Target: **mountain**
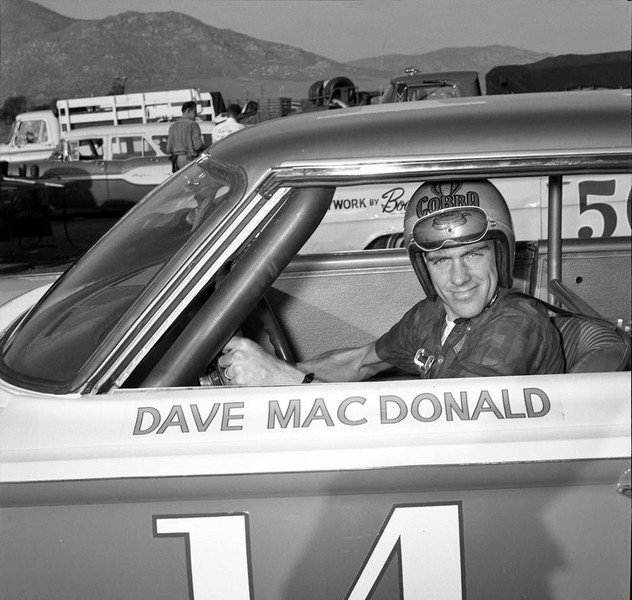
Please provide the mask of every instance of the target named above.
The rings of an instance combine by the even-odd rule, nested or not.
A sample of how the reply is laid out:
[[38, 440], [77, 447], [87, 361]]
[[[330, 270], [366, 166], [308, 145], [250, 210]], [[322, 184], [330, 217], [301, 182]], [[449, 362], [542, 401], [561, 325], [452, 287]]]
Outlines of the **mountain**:
[[540, 53], [508, 46], [492, 45], [483, 47], [450, 47], [417, 55], [411, 55], [393, 54], [362, 59], [347, 64], [354, 67], [390, 72], [392, 74], [400, 74], [408, 67], [416, 67], [422, 72], [431, 72], [457, 70], [476, 71], [480, 73], [482, 83], [486, 74], [493, 66], [513, 64], [524, 64], [537, 61], [550, 56], [546, 53]]
[[127, 92], [196, 87], [204, 91], [221, 91], [227, 100], [240, 101], [252, 98], [305, 97], [311, 82], [345, 75], [362, 90], [379, 90], [395, 75], [412, 65], [428, 71], [471, 69], [481, 72], [481, 83], [488, 69], [500, 64], [519, 64], [541, 59], [546, 55], [508, 47], [490, 46], [483, 48], [449, 48], [419, 55], [389, 55], [342, 63], [288, 45], [264, 41], [226, 29], [217, 28], [178, 12], [154, 13], [128, 12], [98, 20], [78, 20], [62, 16], [29, 0], [0, 0], [0, 103], [9, 96], [26, 95], [30, 105], [49, 104], [52, 99], [108, 94], [116, 77], [123, 79]]
[[54, 97], [107, 94], [115, 77], [125, 79], [127, 91], [170, 89], [182, 87], [204, 87], [209, 90], [219, 89], [212, 83], [217, 79], [251, 81], [274, 80], [303, 81], [306, 91], [309, 82], [343, 72], [358, 77], [380, 77], [381, 72], [360, 67], [349, 70], [346, 65], [287, 45], [262, 41], [230, 30], [216, 28], [178, 12], [156, 13], [128, 12], [98, 20], [52, 19], [55, 14], [29, 0], [2, 0], [1, 8], [2, 38], [2, 62], [1, 66], [2, 96], [25, 95], [32, 101], [47, 101]]
[[63, 16], [28, 0], [0, 0], [0, 27], [1, 33], [0, 42], [3, 61], [6, 53], [10, 53], [16, 50], [23, 44], [35, 38], [63, 30], [74, 21], [74, 19]]

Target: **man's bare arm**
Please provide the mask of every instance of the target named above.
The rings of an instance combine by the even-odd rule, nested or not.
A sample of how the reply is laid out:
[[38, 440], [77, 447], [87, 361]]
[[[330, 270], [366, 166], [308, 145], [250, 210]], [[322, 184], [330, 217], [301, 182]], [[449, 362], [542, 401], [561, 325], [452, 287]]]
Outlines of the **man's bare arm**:
[[375, 352], [375, 342], [371, 342], [363, 346], [330, 351], [296, 365], [304, 373], [314, 372], [316, 381], [336, 382], [347, 381], [361, 381], [391, 367], [390, 363], [383, 362]]
[[307, 373], [315, 373], [314, 381], [330, 382], [341, 381], [361, 381], [392, 366], [377, 357], [374, 342], [358, 347], [331, 351], [294, 366], [288, 364], [265, 352], [252, 340], [235, 336], [226, 344], [218, 361], [219, 365], [225, 369], [225, 373], [234, 385], [277, 385], [300, 384]]

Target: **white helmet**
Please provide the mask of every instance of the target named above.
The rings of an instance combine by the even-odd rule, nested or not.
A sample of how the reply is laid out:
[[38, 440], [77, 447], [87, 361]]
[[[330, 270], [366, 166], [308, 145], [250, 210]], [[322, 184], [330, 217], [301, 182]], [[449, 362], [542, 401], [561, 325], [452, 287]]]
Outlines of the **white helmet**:
[[434, 300], [437, 295], [423, 258], [424, 253], [444, 248], [468, 244], [489, 239], [493, 239], [500, 287], [510, 288], [513, 283], [513, 271], [515, 255], [515, 237], [510, 212], [504, 199], [496, 187], [487, 180], [467, 181], [446, 181], [426, 182], [417, 189], [408, 204], [405, 216], [404, 231], [404, 244], [408, 251], [412, 265], [427, 296]]

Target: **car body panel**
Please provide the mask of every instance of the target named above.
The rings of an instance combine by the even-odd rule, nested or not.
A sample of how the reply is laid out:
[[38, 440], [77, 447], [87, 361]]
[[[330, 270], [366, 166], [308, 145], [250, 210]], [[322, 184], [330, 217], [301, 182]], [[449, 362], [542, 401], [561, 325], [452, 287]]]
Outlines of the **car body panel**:
[[[34, 597], [78, 599], [97, 595], [105, 600], [128, 596], [157, 598], [262, 598], [289, 599], [422, 597], [432, 583], [445, 591], [446, 583], [458, 581], [462, 566], [442, 541], [454, 538], [443, 531], [441, 540], [432, 524], [444, 527], [447, 519], [436, 516], [434, 509], [461, 505], [463, 539], [465, 594], [467, 598], [500, 600], [512, 596], [519, 590], [525, 598], [594, 598], [603, 593], [612, 598], [628, 597], [626, 553], [604, 561], [604, 546], [595, 540], [606, 538], [608, 550], [624, 548], [629, 539], [620, 524], [628, 518], [629, 504], [606, 484], [591, 482], [585, 485], [533, 488], [521, 480], [516, 487], [464, 489], [456, 487], [423, 493], [393, 484], [368, 495], [366, 482], [348, 493], [336, 493], [342, 478], [333, 478], [314, 494], [275, 492], [277, 481], [268, 481], [261, 491], [235, 502], [212, 497], [139, 503], [121, 494], [115, 502], [87, 502], [79, 495], [80, 505], [53, 505], [3, 509], [2, 532], [24, 531], [1, 551], [3, 582]], [[382, 574], [372, 596], [362, 592], [346, 596], [360, 573], [377, 580], [376, 566], [365, 566], [378, 537], [401, 509], [416, 511], [424, 521], [427, 553], [403, 558], [418, 565], [400, 572], [396, 555]], [[238, 521], [231, 528], [244, 531], [251, 561], [229, 561], [237, 545], [229, 544], [226, 521]], [[569, 515], [590, 515], [581, 527]], [[426, 581], [410, 581], [410, 572], [426, 576]], [[207, 488], [230, 489], [221, 479]], [[294, 475], [295, 487], [313, 488]], [[476, 485], [476, 480], [461, 479], [463, 486]], [[548, 467], [534, 473], [540, 481]], [[427, 478], [423, 470], [410, 477]], [[409, 587], [402, 593], [400, 583], [403, 579]], [[459, 479], [458, 469], [448, 478]], [[568, 545], [560, 548], [560, 540], [568, 540]], [[166, 496], [164, 487], [155, 491]], [[221, 545], [214, 541], [222, 534]], [[594, 569], [580, 567], [592, 563]], [[440, 576], [444, 587], [436, 585]]]
[[[4, 459], [1, 484], [3, 527], [2, 578], [12, 588], [37, 597], [45, 585], [51, 597], [81, 598], [92, 585], [102, 598], [149, 594], [158, 599], [180, 596], [195, 598], [252, 597], [238, 592], [243, 584], [257, 597], [343, 598], [362, 571], [369, 580], [377, 575], [365, 564], [382, 531], [403, 508], [412, 511], [398, 560], [408, 564], [417, 545], [443, 556], [440, 576], [464, 574], [468, 598], [502, 598], [519, 588], [527, 597], [588, 598], [599, 588], [617, 596], [626, 590], [626, 571], [629, 575], [629, 501], [617, 494], [615, 483], [629, 465], [629, 373], [610, 374], [611, 404], [594, 402], [601, 384], [593, 375], [557, 376], [534, 377], [326, 385], [268, 388], [266, 395], [243, 388], [216, 390], [211, 399], [205, 390], [129, 390], [104, 399], [67, 398], [64, 405], [46, 398], [5, 401], [10, 390], [3, 385]], [[438, 582], [431, 576], [397, 575], [396, 561], [377, 585], [377, 597], [412, 596]], [[246, 528], [249, 569], [227, 581], [218, 570], [197, 567], [196, 560], [232, 556], [232, 542]], [[447, 534], [445, 527], [456, 520], [429, 512], [447, 505], [457, 506], [460, 513], [456, 537]], [[462, 421], [444, 402], [467, 395], [471, 417]], [[239, 521], [217, 541], [211, 525], [229, 516]], [[411, 534], [428, 518], [442, 526], [441, 533]], [[603, 538], [615, 552], [603, 563]], [[580, 528], [571, 515], [592, 514]], [[586, 559], [598, 565], [599, 577], [585, 567]], [[65, 574], [74, 567], [79, 572], [72, 585]], [[297, 407], [285, 426], [281, 423], [290, 406]], [[32, 427], [34, 423], [57, 423], [53, 428]], [[209, 424], [214, 405], [221, 406]]]
[[[621, 126], [622, 121], [629, 125], [632, 118], [627, 110], [631, 96], [629, 89], [592, 95], [555, 93], [453, 99], [441, 101], [360, 107], [302, 115], [258, 124], [247, 136], [230, 137], [208, 151], [219, 159], [231, 163], [241, 157], [240, 162], [251, 174], [254, 184], [272, 165], [289, 164], [288, 156], [297, 156], [290, 164], [338, 162], [352, 161], [357, 165], [389, 157], [428, 156], [437, 161], [443, 158], [489, 157], [528, 154], [536, 152], [542, 156], [564, 156], [569, 152], [591, 148], [612, 153], [629, 148], [628, 128]], [[346, 137], [353, 139], [352, 145], [338, 133], [341, 120], [345, 125]], [[270, 147], [271, 135], [279, 138], [279, 142]], [[263, 145], [269, 146], [265, 155], [257, 150]], [[550, 116], [542, 120], [542, 112]]]

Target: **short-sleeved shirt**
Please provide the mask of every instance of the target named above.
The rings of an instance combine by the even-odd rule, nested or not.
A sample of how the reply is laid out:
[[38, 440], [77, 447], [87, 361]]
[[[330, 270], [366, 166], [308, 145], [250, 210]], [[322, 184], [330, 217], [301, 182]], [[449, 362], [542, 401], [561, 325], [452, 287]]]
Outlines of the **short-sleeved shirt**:
[[[380, 359], [407, 372], [417, 374], [424, 378], [443, 378], [564, 373], [564, 361], [559, 333], [551, 321], [546, 308], [534, 298], [499, 287], [497, 296], [481, 314], [469, 319], [456, 319], [454, 327], [442, 346], [441, 335], [446, 322], [444, 306], [440, 300], [424, 299], [408, 311], [401, 320], [376, 341], [376, 352]], [[422, 362], [430, 367], [426, 372], [414, 363], [414, 358], [419, 350], [424, 350]]]
[[213, 130], [212, 135], [213, 143], [217, 142], [231, 134], [236, 132], [242, 129], [244, 129], [244, 125], [238, 122], [233, 118], [229, 117], [224, 121], [217, 125]]
[[169, 129], [167, 149], [168, 154], [185, 155], [192, 159], [198, 156], [200, 152], [204, 149], [204, 142], [201, 133], [200, 126], [196, 122], [186, 118], [180, 118], [171, 125]]

